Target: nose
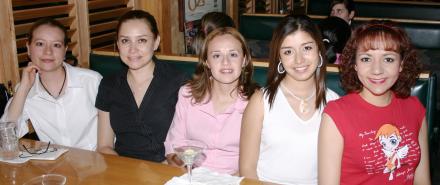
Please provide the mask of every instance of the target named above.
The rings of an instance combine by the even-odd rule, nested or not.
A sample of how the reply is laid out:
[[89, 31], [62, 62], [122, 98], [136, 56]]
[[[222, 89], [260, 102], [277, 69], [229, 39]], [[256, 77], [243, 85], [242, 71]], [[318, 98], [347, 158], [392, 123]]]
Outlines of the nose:
[[44, 47], [44, 53], [47, 54], [51, 54], [52, 53], [52, 49], [51, 46], [47, 45]]
[[222, 63], [223, 65], [227, 65], [231, 62], [230, 61], [229, 55], [225, 54], [224, 54], [222, 58]]
[[381, 61], [377, 60], [375, 60], [372, 65], [372, 73], [375, 75], [379, 75], [383, 73], [384, 69], [383, 63]]
[[133, 53], [133, 52], [137, 51], [137, 44], [134, 42], [133, 42], [128, 45], [129, 49], [129, 53]]
[[303, 62], [304, 60], [304, 58], [303, 53], [297, 53], [299, 54], [295, 55], [295, 63], [299, 64]]

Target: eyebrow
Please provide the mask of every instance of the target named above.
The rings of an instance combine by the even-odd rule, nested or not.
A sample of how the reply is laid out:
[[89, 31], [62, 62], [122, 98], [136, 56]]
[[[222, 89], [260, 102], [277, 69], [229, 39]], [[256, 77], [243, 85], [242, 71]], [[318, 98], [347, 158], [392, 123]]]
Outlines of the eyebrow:
[[[155, 37], [152, 35], [136, 35], [138, 36], [133, 36], [138, 38], [141, 37]], [[124, 37], [129, 38], [132, 36], [121, 35], [118, 37]]]
[[64, 43], [64, 40], [48, 40], [40, 38], [35, 38], [31, 40], [34, 40], [34, 42], [37, 41], [44, 41], [55, 42], [59, 42]]
[[[300, 45], [302, 46], [310, 44], [313, 44], [314, 42], [315, 41], [311, 41], [303, 43]], [[279, 48], [282, 49], [287, 49], [294, 48], [290, 46], [286, 46], [284, 47]]]
[[[230, 49], [226, 51], [232, 52], [233, 51], [239, 52], [241, 50], [237, 49]], [[223, 52], [220, 50], [214, 50], [210, 51], [210, 53], [219, 52]]]

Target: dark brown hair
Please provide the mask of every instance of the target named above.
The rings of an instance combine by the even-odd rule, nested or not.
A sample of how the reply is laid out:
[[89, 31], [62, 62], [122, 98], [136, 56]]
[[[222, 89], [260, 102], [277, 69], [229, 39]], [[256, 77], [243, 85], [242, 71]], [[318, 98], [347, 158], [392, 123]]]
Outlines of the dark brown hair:
[[156, 21], [154, 17], [149, 13], [142, 10], [131, 10], [126, 13], [119, 18], [117, 27], [116, 32], [117, 37], [119, 36], [119, 32], [122, 24], [127, 21], [130, 20], [136, 20], [136, 19], [140, 20], [144, 20], [147, 24], [149, 26], [150, 30], [153, 33], [155, 40], [159, 34], [159, 33]]
[[64, 46], [66, 47], [68, 44], [69, 39], [67, 35], [67, 30], [65, 26], [58, 21], [52, 18], [51, 18], [47, 17], [49, 18], [44, 18], [40, 19], [33, 23], [32, 27], [31, 27], [27, 36], [28, 41], [26, 42], [30, 43], [32, 42], [33, 36], [34, 31], [41, 26], [46, 25], [58, 28], [63, 32], [64, 36]]
[[361, 51], [374, 50], [383, 48], [385, 50], [390, 51], [394, 51], [400, 54], [401, 59], [402, 70], [399, 75], [398, 79], [391, 89], [395, 93], [397, 97], [404, 98], [408, 97], [411, 91], [411, 87], [415, 84], [418, 77], [422, 69], [422, 65], [417, 56], [416, 50], [412, 46], [409, 38], [405, 32], [394, 23], [390, 21], [379, 21], [375, 20], [360, 26], [354, 31], [353, 35], [347, 43], [341, 56], [341, 61], [340, 70], [342, 87], [344, 88], [346, 92], [360, 92], [363, 86], [358, 77], [355, 69], [356, 61], [356, 52]]
[[291, 15], [286, 15], [282, 20], [276, 28], [273, 35], [270, 45], [269, 66], [268, 70], [267, 85], [265, 92], [269, 98], [269, 103], [271, 107], [275, 98], [279, 85], [286, 75], [286, 73], [279, 74], [277, 70], [277, 67], [280, 61], [280, 53], [281, 45], [285, 38], [289, 35], [295, 33], [293, 32], [302, 31], [308, 33], [315, 41], [317, 44], [319, 49], [319, 53], [322, 55], [323, 64], [317, 71], [314, 77], [314, 80], [316, 84], [316, 95], [315, 108], [319, 108], [322, 104], [326, 104], [325, 92], [326, 90], [325, 79], [326, 65], [327, 61], [326, 56], [321, 54], [326, 51], [324, 46], [322, 42], [322, 38], [320, 32], [318, 28], [308, 16], [302, 15], [297, 16]]
[[253, 69], [250, 52], [243, 37], [235, 28], [227, 27], [222, 27], [215, 30], [208, 34], [202, 45], [201, 52], [199, 56], [199, 61], [197, 65], [195, 70], [193, 79], [188, 83], [191, 89], [191, 94], [195, 101], [195, 103], [201, 103], [205, 97], [211, 98], [211, 83], [210, 79], [211, 73], [210, 69], [207, 67], [206, 63], [208, 56], [208, 48], [209, 44], [215, 37], [225, 35], [230, 35], [232, 36], [241, 43], [241, 47], [245, 60], [246, 65], [242, 69], [237, 87], [240, 95], [247, 99], [252, 95], [257, 87], [257, 85], [252, 81]]
[[236, 27], [234, 22], [231, 17], [226, 14], [222, 12], [211, 12], [204, 15], [201, 20], [201, 27], [193, 41], [192, 46], [191, 46], [195, 53], [196, 54], [198, 55], [199, 53], [206, 35], [213, 31], [214, 29], [222, 27], [231, 27], [235, 28]]
[[330, 11], [336, 4], [344, 4], [345, 7], [348, 11], [348, 13], [352, 13], [350, 12], [355, 11], [355, 4], [353, 0], [333, 0], [331, 3], [330, 7]]

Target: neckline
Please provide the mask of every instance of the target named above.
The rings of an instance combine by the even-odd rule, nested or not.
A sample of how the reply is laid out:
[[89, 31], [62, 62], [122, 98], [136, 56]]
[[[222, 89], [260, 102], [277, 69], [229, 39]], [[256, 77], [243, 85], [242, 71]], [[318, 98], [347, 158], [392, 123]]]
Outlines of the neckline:
[[387, 109], [392, 106], [395, 102], [396, 101], [396, 97], [394, 93], [395, 92], [391, 92], [391, 99], [389, 104], [385, 106], [377, 106], [373, 104], [372, 104], [367, 101], [358, 93], [354, 93], [355, 96], [361, 104], [370, 109], [377, 110], [382, 110]]
[[63, 66], [62, 68], [64, 72], [64, 77], [62, 85], [59, 91], [57, 96], [52, 95], [48, 90], [43, 83], [43, 82], [40, 76], [38, 76], [40, 83], [45, 91], [52, 97], [56, 99], [59, 98], [64, 88], [67, 76], [67, 73], [65, 67]]
[[284, 93], [281, 89], [280, 87], [278, 90], [282, 95], [283, 100], [284, 98], [284, 102], [289, 108], [289, 110], [292, 114], [295, 117], [299, 120], [301, 125], [312, 125], [308, 123], [311, 123], [315, 118], [317, 113], [318, 114], [320, 110], [321, 109], [312, 109], [314, 112], [312, 116], [309, 119], [305, 120], [304, 120], [299, 116], [297, 114], [294, 110], [290, 105], [287, 99], [287, 98]]
[[[280, 86], [283, 88], [279, 90], [285, 89], [287, 93], [293, 97], [297, 100], [301, 102], [299, 102], [299, 107], [300, 113], [304, 114], [308, 113], [309, 110], [307, 109], [310, 108], [305, 106], [308, 106], [308, 101], [309, 103], [310, 99], [314, 97], [316, 92], [312, 92], [309, 96], [305, 98], [301, 98], [296, 95], [285, 86], [284, 85], [283, 83], [280, 83]], [[287, 101], [287, 98], [286, 99]]]

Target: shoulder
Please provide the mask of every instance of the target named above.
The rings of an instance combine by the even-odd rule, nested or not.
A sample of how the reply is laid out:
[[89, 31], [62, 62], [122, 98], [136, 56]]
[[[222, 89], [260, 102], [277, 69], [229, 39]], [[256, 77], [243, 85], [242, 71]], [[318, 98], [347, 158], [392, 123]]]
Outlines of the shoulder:
[[191, 86], [190, 88], [189, 84], [184, 84], [186, 85], [181, 86], [178, 93], [180, 98], [180, 96], [184, 97], [187, 97], [192, 96], [191, 90]]
[[122, 79], [126, 79], [126, 74], [127, 74], [126, 70], [124, 70], [114, 74], [108, 75], [102, 78], [100, 85], [101, 86], [112, 87], [116, 85], [116, 84], [120, 84], [120, 83]]
[[89, 69], [77, 67], [72, 66], [68, 64], [65, 64], [66, 68], [66, 70], [68, 70], [70, 74], [76, 78], [78, 77], [85, 78], [89, 80], [95, 80], [100, 81], [102, 78], [102, 76], [97, 72]]
[[423, 106], [423, 104], [422, 104], [417, 96], [410, 96], [407, 98], [403, 98], [405, 99], [398, 98], [400, 101], [406, 105], [411, 106], [411, 105], [414, 106]]
[[[351, 94], [348, 94], [339, 98], [337, 98], [332, 101], [329, 98], [325, 111], [327, 113], [335, 111], [344, 110], [348, 110], [347, 107], [349, 107], [353, 105], [356, 101], [355, 96], [359, 96], [358, 95], [354, 93], [349, 93]], [[336, 96], [340, 97], [336, 94], [335, 92]]]
[[166, 76], [173, 79], [185, 79], [185, 80], [189, 78], [189, 76], [187, 73], [164, 61], [158, 60], [160, 59], [154, 59], [157, 71], [158, 72], [162, 74], [160, 75]]
[[326, 94], [326, 98], [327, 102], [329, 102], [340, 98], [340, 97], [337, 93], [332, 90], [328, 88], [327, 87]]
[[263, 107], [264, 102], [263, 101], [265, 94], [263, 90], [264, 89], [257, 89], [250, 98], [248, 102], [247, 107], [251, 108], [254, 107]]

